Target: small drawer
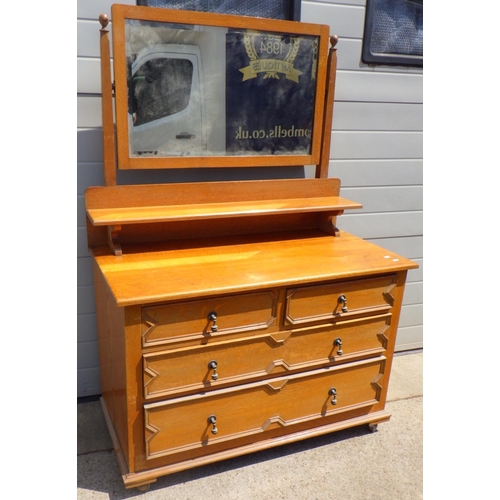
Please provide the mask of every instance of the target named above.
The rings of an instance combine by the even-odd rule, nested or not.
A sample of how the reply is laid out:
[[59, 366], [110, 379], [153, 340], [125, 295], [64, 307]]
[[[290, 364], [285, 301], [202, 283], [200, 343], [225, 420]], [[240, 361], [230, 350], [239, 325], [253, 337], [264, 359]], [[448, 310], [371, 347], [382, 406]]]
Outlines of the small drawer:
[[337, 282], [329, 284], [308, 286], [287, 290], [285, 325], [297, 325], [305, 323], [321, 321], [329, 321], [361, 314], [378, 314], [390, 311], [394, 304], [394, 298], [391, 293], [396, 285], [396, 275], [390, 275], [373, 278]]
[[385, 350], [390, 328], [391, 314], [386, 314], [317, 327], [288, 330], [226, 341], [221, 343], [148, 353], [143, 356], [144, 399], [164, 397], [189, 391], [203, 390], [229, 384], [244, 383], [261, 378], [315, 368], [332, 363], [346, 362], [365, 356], [381, 355]]
[[204, 449], [208, 453], [212, 445], [226, 443], [232, 448], [243, 440], [255, 442], [268, 438], [269, 433], [277, 432], [290, 433], [299, 427], [320, 425], [336, 414], [354, 410], [359, 413], [368, 413], [380, 400], [385, 385], [384, 378], [385, 357], [381, 357], [347, 364], [254, 383], [145, 405], [145, 438], [146, 458], [150, 459], [187, 452], [196, 454], [196, 450]]
[[260, 292], [230, 296], [214, 297], [199, 300], [171, 303], [166, 305], [142, 307], [142, 347], [148, 347], [170, 343], [188, 339], [202, 339], [214, 335], [241, 332], [251, 330], [265, 330], [277, 323], [278, 296], [272, 291]]

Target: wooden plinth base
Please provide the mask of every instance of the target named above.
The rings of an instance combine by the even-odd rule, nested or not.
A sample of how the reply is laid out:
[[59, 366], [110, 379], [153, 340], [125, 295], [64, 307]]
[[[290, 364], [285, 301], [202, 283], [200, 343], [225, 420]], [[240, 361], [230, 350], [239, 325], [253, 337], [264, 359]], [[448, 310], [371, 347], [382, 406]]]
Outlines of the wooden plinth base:
[[115, 431], [103, 398], [101, 398], [101, 404], [112, 442], [123, 481], [126, 488], [138, 488], [145, 491], [148, 485], [156, 481], [160, 477], [193, 468], [251, 453], [319, 436], [353, 427], [370, 424], [374, 425], [390, 420], [391, 414], [385, 410], [319, 427], [286, 435], [281, 437], [262, 441], [197, 458], [145, 471], [134, 473], [129, 472]]

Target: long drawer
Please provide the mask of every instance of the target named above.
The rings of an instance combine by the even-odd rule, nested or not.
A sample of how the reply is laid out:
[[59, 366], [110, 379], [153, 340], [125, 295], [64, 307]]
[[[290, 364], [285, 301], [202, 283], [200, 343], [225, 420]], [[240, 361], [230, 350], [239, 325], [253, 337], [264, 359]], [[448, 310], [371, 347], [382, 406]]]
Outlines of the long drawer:
[[148, 399], [167, 396], [184, 391], [202, 390], [224, 384], [246, 382], [258, 378], [312, 368], [334, 362], [351, 361], [361, 356], [380, 355], [385, 350], [391, 318], [390, 314], [341, 322], [313, 328], [304, 328], [247, 337], [204, 346], [197, 346], [144, 354], [143, 359], [144, 398]]
[[379, 314], [390, 311], [394, 303], [394, 298], [391, 293], [396, 285], [396, 275], [386, 275], [373, 278], [334, 282], [330, 284], [315, 285], [289, 289], [287, 293], [286, 305], [285, 324], [290, 325], [296, 325], [310, 322], [325, 321], [330, 321], [362, 314]]
[[277, 323], [278, 295], [272, 291], [265, 291], [231, 296], [211, 297], [199, 300], [172, 303], [163, 305], [143, 307], [142, 312], [142, 347], [150, 347], [158, 345], [167, 344], [188, 338], [201, 339], [214, 335], [252, 330], [265, 330]]
[[266, 433], [277, 428], [286, 428], [292, 432], [299, 426], [309, 422], [321, 426], [321, 420], [336, 413], [364, 409], [368, 412], [379, 401], [384, 379], [385, 357], [363, 360], [336, 367], [326, 367], [321, 369], [225, 389], [216, 390], [157, 403], [152, 403], [144, 405], [146, 459], [152, 459], [202, 448], [208, 453], [212, 444], [227, 442], [237, 445], [238, 439], [251, 437], [256, 441], [266, 438]]

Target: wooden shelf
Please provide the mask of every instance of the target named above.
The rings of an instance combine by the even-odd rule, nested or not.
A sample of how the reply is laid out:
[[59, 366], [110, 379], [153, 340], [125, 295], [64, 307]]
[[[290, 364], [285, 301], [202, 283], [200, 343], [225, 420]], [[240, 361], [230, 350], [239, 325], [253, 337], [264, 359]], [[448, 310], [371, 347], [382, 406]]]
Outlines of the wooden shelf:
[[209, 227], [211, 236], [231, 233], [231, 226], [245, 226], [245, 232], [286, 230], [309, 227], [320, 228], [330, 234], [339, 234], [334, 220], [347, 209], [360, 209], [362, 204], [339, 197], [340, 182], [338, 179], [293, 179], [223, 182], [92, 187], [85, 192], [89, 246], [99, 245], [105, 238], [115, 255], [122, 255], [121, 244], [131, 240], [129, 229], [134, 232], [133, 241], [143, 241], [144, 233], [140, 228], [149, 228], [148, 234], [157, 235], [161, 233], [166, 240], [179, 233], [178, 227], [172, 232], [173, 226], [181, 221], [185, 237], [206, 235], [204, 226]]
[[88, 216], [92, 224], [96, 226], [101, 226], [158, 222], [195, 220], [196, 219], [210, 219], [291, 213], [318, 212], [326, 212], [338, 215], [346, 209], [353, 209], [362, 208], [361, 204], [337, 196], [333, 197], [301, 198], [266, 200], [253, 200], [249, 201], [157, 206], [97, 208], [87, 210]]

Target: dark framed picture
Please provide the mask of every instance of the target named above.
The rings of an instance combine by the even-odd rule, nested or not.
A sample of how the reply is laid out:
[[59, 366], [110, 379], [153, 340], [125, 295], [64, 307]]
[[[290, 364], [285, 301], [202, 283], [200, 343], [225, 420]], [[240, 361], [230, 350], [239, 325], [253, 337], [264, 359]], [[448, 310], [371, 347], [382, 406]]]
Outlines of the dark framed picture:
[[209, 12], [258, 17], [265, 17], [275, 19], [300, 21], [300, 14], [301, 0], [137, 0], [137, 5], [155, 7], [161, 7], [180, 10], [190, 10], [202, 12]]
[[423, 67], [423, 0], [367, 0], [362, 52], [362, 61], [366, 64], [394, 65]]

